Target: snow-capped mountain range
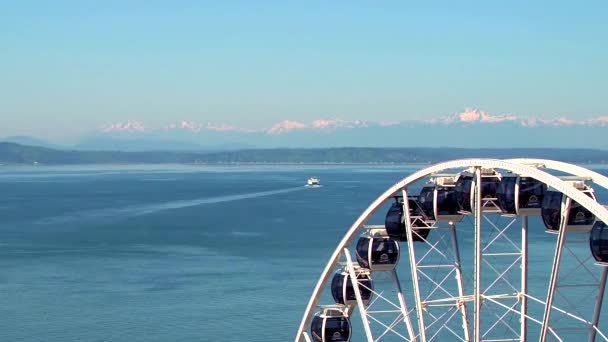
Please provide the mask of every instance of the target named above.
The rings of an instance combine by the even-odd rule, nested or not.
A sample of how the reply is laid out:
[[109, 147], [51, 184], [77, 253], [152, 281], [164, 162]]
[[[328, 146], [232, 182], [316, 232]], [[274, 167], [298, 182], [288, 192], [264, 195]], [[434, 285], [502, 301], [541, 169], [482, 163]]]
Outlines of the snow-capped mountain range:
[[530, 147], [582, 148], [608, 149], [608, 139], [605, 134], [608, 123], [608, 115], [581, 119], [562, 117], [524, 117], [511, 114], [494, 115], [478, 109], [472, 108], [451, 115], [420, 120], [410, 120], [398, 122], [389, 122], [369, 120], [349, 120], [334, 118], [309, 121], [285, 120], [261, 129], [257, 129], [214, 122], [177, 121], [158, 126], [151, 126], [139, 121], [129, 121], [107, 124], [88, 134], [70, 148], [89, 150], [116, 150], [131, 151], [154, 150], [213, 150], [288, 147], [338, 147], [345, 146], [368, 147], [436, 147], [491, 148]]
[[531, 117], [521, 117], [509, 114], [505, 115], [493, 115], [475, 108], [470, 108], [456, 114], [424, 120], [413, 120], [398, 122], [370, 121], [366, 120], [346, 120], [338, 118], [319, 119], [308, 122], [289, 120], [284, 120], [264, 129], [253, 129], [220, 123], [185, 121], [172, 122], [160, 127], [150, 127], [138, 121], [130, 121], [106, 124], [99, 128], [99, 132], [106, 133], [126, 132], [130, 133], [179, 130], [189, 131], [197, 133], [203, 131], [226, 132], [261, 133], [271, 135], [284, 134], [303, 129], [324, 130], [346, 129], [372, 127], [385, 127], [418, 124], [443, 124], [447, 125], [469, 123], [495, 124], [500, 123], [514, 123], [524, 127], [547, 126], [608, 126], [608, 116], [602, 116], [578, 120], [566, 117], [549, 118]]
[[327, 130], [343, 128], [353, 128], [375, 126], [383, 126], [398, 125], [398, 122], [393, 123], [353, 120], [352, 121], [334, 118], [332, 119], [319, 119], [308, 123], [299, 121], [285, 120], [277, 123], [265, 129], [253, 129], [241, 127], [220, 123], [202, 123], [191, 121], [185, 121], [173, 122], [160, 127], [149, 127], [138, 121], [132, 121], [120, 122], [103, 125], [97, 130], [102, 133], [115, 133], [120, 132], [135, 133], [142, 132], [182, 130], [198, 133], [202, 131], [227, 132], [258, 133], [262, 133], [271, 135], [288, 133], [295, 130], [306, 129], [323, 129]]

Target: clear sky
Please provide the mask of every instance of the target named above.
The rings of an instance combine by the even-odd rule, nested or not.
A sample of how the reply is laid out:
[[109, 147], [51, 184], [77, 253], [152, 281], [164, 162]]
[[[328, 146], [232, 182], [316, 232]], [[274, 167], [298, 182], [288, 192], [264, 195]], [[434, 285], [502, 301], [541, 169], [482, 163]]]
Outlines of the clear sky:
[[0, 136], [19, 134], [61, 137], [86, 131], [108, 122], [135, 120], [158, 125], [174, 120], [213, 121], [259, 128], [284, 119], [307, 120], [330, 117], [399, 121], [451, 114], [471, 105], [495, 114], [584, 117], [608, 115], [608, 1], [300, 1], [243, 1], [65, 0], [33, 1], [0, 1]]

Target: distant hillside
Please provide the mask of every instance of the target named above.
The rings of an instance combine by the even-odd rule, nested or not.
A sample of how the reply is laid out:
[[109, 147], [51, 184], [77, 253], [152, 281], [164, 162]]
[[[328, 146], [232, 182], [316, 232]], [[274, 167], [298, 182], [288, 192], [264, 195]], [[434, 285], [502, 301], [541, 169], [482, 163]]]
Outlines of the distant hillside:
[[36, 146], [50, 148], [60, 149], [65, 147], [55, 144], [45, 140], [33, 137], [27, 136], [9, 136], [0, 139], [0, 141], [9, 142], [22, 145], [32, 146]]
[[0, 163], [9, 164], [47, 164], [52, 165], [75, 164], [95, 164], [150, 163], [190, 163], [196, 159], [196, 154], [186, 153], [156, 152], [131, 152], [109, 151], [90, 151], [60, 150], [34, 146], [30, 146], [4, 142], [0, 142]]
[[201, 164], [252, 163], [411, 163], [432, 163], [446, 160], [477, 157], [486, 158], [501, 158], [532, 157], [559, 160], [576, 163], [608, 163], [608, 151], [591, 149], [552, 149], [548, 148], [484, 149], [456, 148], [362, 148], [355, 147], [310, 149], [254, 149], [234, 151], [214, 152], [171, 152], [161, 151], [139, 152], [61, 150], [23, 145], [7, 142], [0, 142], [0, 164], [44, 164], [53, 165], [76, 164], [153, 164], [168, 163]]
[[201, 157], [207, 162], [214, 163], [222, 162], [241, 163], [254, 163], [258, 162], [273, 163], [410, 163], [415, 162], [430, 163], [463, 158], [515, 158], [522, 157], [552, 159], [576, 163], [608, 163], [608, 151], [589, 149], [526, 149], [522, 148], [512, 149], [482, 149], [460, 148], [430, 148], [426, 147], [412, 148], [373, 148], [347, 147], [345, 148], [296, 149], [266, 149], [244, 150], [229, 152], [208, 153]]

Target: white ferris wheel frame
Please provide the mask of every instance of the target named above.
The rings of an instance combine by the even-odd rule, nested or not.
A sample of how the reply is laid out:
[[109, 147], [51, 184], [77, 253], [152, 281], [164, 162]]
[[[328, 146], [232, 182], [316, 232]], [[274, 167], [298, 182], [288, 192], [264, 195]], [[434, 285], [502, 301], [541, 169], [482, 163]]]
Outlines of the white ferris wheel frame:
[[[571, 201], [575, 201], [595, 215], [596, 219], [608, 224], [608, 210], [603, 206], [586, 195], [567, 182], [538, 168], [542, 167], [589, 179], [598, 186], [608, 189], [608, 177], [580, 166], [552, 160], [538, 159], [478, 159], [463, 159], [444, 162], [430, 166], [413, 173], [395, 184], [378, 197], [358, 218], [348, 230], [330, 258], [315, 287], [308, 303], [295, 338], [296, 342], [310, 340], [307, 330], [325, 285], [337, 266], [341, 256], [346, 255], [355, 293], [359, 303], [359, 309], [365, 310], [361, 303], [360, 293], [348, 248], [365, 224], [386, 201], [400, 191], [407, 197], [407, 186], [445, 170], [475, 168], [476, 194], [481, 193], [481, 169], [500, 169], [509, 171], [523, 177], [531, 177], [566, 195]], [[481, 341], [480, 328], [480, 308], [481, 304], [480, 279], [477, 273], [481, 264], [481, 214], [481, 200], [479, 196], [475, 196], [475, 261], [475, 292], [472, 299], [474, 306], [472, 341]], [[545, 342], [550, 331], [549, 322], [562, 252], [566, 234], [565, 229], [559, 229], [557, 241], [545, 307], [541, 328], [540, 341]], [[603, 267], [599, 284], [594, 313], [590, 325], [589, 341], [595, 341], [597, 332], [608, 342], [608, 338], [597, 328], [608, 271], [608, 267]], [[410, 339], [426, 342], [424, 333], [412, 338], [412, 324], [404, 312], [403, 317], [410, 333]], [[522, 289], [526, 288], [527, 269], [522, 260]], [[361, 314], [368, 340], [372, 340], [365, 315]], [[521, 340], [526, 336], [526, 319], [521, 319]], [[412, 229], [406, 224], [409, 237], [412, 242]], [[403, 300], [400, 287], [397, 280], [400, 295], [399, 299], [403, 307]], [[424, 329], [423, 322], [418, 321], [420, 332]], [[523, 235], [527, 227], [527, 217], [525, 217]], [[411, 262], [413, 252], [412, 248], [408, 248]], [[406, 222], [410, 220], [407, 210], [405, 210]], [[525, 315], [525, 303], [522, 307], [522, 316]], [[521, 250], [525, 260], [526, 251]], [[470, 332], [466, 331], [467, 341]], [[396, 272], [392, 276], [396, 280]], [[404, 201], [406, 208], [408, 201]]]

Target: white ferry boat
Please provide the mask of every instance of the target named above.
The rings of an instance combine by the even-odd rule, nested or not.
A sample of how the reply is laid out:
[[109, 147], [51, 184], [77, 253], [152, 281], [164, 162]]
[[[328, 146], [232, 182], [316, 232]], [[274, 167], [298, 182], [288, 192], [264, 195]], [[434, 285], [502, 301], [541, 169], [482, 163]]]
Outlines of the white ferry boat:
[[316, 177], [310, 177], [307, 181], [306, 187], [307, 186], [320, 186], [320, 179]]

